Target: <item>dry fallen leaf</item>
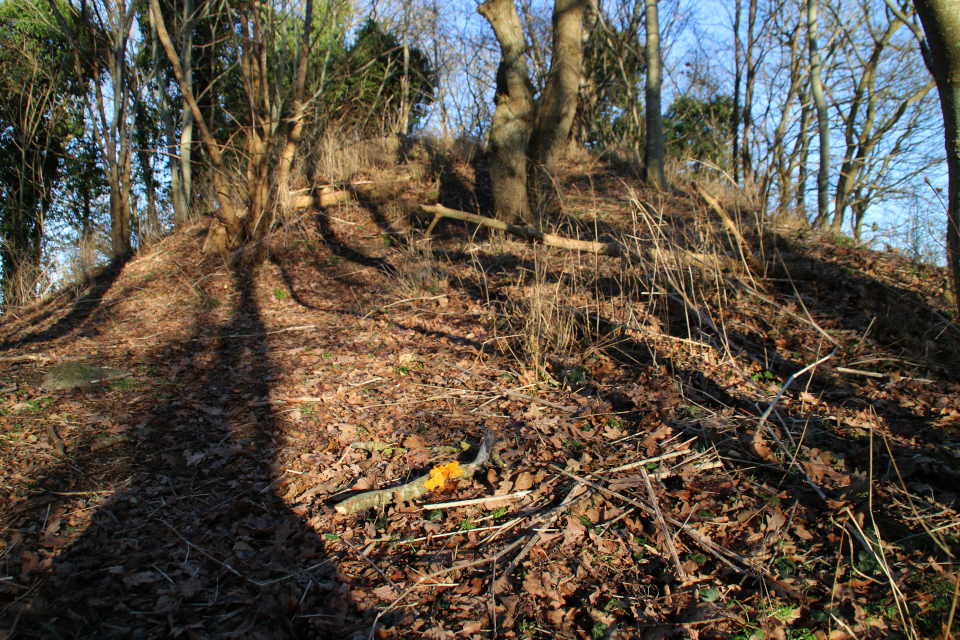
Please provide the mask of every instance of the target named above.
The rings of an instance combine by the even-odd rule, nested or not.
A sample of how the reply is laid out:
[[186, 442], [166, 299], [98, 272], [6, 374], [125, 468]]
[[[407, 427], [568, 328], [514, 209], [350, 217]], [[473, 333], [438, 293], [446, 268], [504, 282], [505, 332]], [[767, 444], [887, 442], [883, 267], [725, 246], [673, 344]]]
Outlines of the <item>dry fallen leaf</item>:
[[463, 624], [462, 631], [463, 633], [468, 634], [480, 633], [484, 627], [480, 621], [468, 621]]
[[513, 491], [524, 491], [529, 489], [533, 486], [534, 478], [530, 472], [522, 472], [514, 481]]
[[571, 516], [567, 516], [567, 525], [564, 531], [564, 540], [562, 544], [563, 547], [567, 547], [580, 541], [585, 534], [586, 530], [585, 528], [578, 518]]
[[373, 589], [373, 592], [377, 597], [386, 602], [392, 602], [397, 598], [397, 593], [395, 589], [387, 584]]

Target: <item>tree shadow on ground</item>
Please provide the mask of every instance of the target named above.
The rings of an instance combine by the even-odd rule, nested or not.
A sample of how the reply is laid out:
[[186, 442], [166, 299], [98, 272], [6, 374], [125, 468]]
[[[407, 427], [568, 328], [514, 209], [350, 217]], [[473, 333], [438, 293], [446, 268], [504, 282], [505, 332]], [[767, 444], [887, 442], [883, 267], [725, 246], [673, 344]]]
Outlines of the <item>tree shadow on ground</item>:
[[[122, 273], [125, 266], [132, 258], [132, 254], [127, 254], [121, 258], [114, 260], [90, 278], [85, 292], [72, 302], [71, 310], [60, 318], [49, 328], [31, 333], [17, 340], [10, 339], [0, 344], [0, 351], [53, 340], [70, 332], [101, 309], [104, 299]], [[31, 324], [40, 324], [60, 311], [56, 304], [61, 301], [59, 296], [46, 303], [47, 309], [39, 315], [31, 317]]]
[[[128, 440], [99, 451], [79, 451], [55, 465], [34, 485], [43, 489], [21, 506], [8, 524], [24, 534], [44, 537], [40, 544], [52, 551], [49, 557], [27, 557], [19, 569], [7, 566], [24, 589], [7, 589], [2, 617], [26, 638], [150, 638], [154, 637], [343, 638], [366, 622], [357, 616], [347, 587], [336, 578], [337, 560], [311, 526], [274, 492], [284, 472], [275, 461], [282, 444], [271, 396], [270, 343], [237, 336], [266, 333], [250, 272], [234, 272], [233, 283], [239, 293], [236, 312], [223, 324], [199, 313], [191, 336], [162, 346], [144, 362], [158, 380], [149, 390], [156, 400], [151, 414], [129, 416]], [[78, 507], [95, 509], [90, 526], [81, 533], [72, 531], [66, 518]], [[100, 393], [96, 389], [64, 392], [64, 401]], [[106, 488], [123, 476], [128, 478], [117, 493]]]

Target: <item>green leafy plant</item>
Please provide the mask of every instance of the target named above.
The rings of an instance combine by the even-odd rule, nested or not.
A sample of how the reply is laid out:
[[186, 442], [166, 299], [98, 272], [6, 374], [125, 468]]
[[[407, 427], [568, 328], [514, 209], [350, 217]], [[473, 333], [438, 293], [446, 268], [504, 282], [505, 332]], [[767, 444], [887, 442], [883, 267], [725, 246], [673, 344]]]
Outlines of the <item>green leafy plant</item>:
[[276, 288], [274, 291], [274, 296], [277, 301], [283, 301], [287, 299], [288, 295], [284, 289], [280, 288]]
[[619, 416], [613, 415], [606, 418], [606, 426], [610, 428], [619, 428], [623, 426], [623, 420]]
[[767, 370], [756, 372], [751, 375], [751, 379], [755, 382], [759, 384], [771, 382], [775, 380], [775, 375], [771, 372]]
[[758, 497], [766, 502], [768, 506], [774, 507], [778, 505], [780, 501], [780, 497], [773, 494], [765, 493], [761, 493]]
[[717, 588], [711, 587], [707, 587], [709, 588], [700, 589], [699, 594], [701, 601], [706, 602], [715, 602], [719, 600], [721, 596], [720, 592]]
[[603, 622], [598, 620], [593, 625], [591, 629], [591, 635], [594, 640], [598, 640], [604, 637], [607, 629], [607, 625]]
[[858, 552], [857, 560], [855, 563], [856, 568], [861, 572], [868, 575], [874, 575], [880, 573], [881, 567], [874, 554], [862, 549]]
[[569, 382], [576, 383], [582, 383], [586, 379], [587, 369], [582, 365], [576, 365], [567, 371], [566, 377]]

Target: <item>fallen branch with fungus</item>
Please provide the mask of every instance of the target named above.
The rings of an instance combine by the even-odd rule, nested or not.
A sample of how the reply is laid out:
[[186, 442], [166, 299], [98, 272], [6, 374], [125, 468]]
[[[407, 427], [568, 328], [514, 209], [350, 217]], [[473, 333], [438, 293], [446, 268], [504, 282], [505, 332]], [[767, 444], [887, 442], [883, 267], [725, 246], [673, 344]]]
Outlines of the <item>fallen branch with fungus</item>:
[[406, 502], [416, 500], [437, 488], [441, 488], [447, 479], [458, 479], [471, 477], [487, 463], [490, 458], [495, 438], [493, 431], [487, 431], [474, 462], [461, 466], [456, 461], [434, 467], [429, 473], [401, 486], [367, 492], [349, 498], [336, 505], [335, 509], [338, 513], [346, 515], [389, 504], [398, 498]]

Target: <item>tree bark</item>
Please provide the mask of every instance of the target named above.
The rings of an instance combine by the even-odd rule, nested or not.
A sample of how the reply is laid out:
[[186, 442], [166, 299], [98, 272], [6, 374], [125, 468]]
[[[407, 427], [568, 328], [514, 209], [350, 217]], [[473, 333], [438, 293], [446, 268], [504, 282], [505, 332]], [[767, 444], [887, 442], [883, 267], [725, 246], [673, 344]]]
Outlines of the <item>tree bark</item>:
[[753, 162], [751, 146], [752, 128], [752, 106], [755, 90], [758, 63], [755, 58], [756, 32], [757, 0], [750, 0], [748, 8], [747, 27], [747, 42], [745, 48], [744, 62], [745, 82], [742, 110], [742, 136], [740, 148], [743, 181], [745, 186], [753, 184]]
[[821, 78], [821, 65], [819, 48], [817, 38], [818, 34], [817, 19], [817, 0], [807, 0], [807, 21], [811, 67], [811, 86], [817, 113], [820, 146], [819, 163], [817, 178], [818, 211], [814, 222], [814, 226], [823, 226], [828, 221], [830, 152], [828, 113]]
[[659, 190], [664, 190], [668, 188], [665, 172], [665, 148], [661, 102], [662, 79], [661, 74], [661, 55], [658, 10], [658, 0], [647, 0], [645, 14], [646, 44], [645, 48], [647, 67], [645, 94], [646, 100], [646, 122], [645, 167], [647, 183]]
[[938, 88], [944, 124], [946, 156], [949, 176], [948, 193], [947, 259], [954, 277], [954, 294], [960, 311], [960, 218], [960, 0], [915, 0], [915, 7], [923, 25], [929, 50], [928, 64]]
[[501, 61], [497, 73], [496, 108], [489, 134], [489, 159], [496, 217], [511, 223], [523, 222], [538, 229], [555, 192], [553, 181], [557, 164], [567, 144], [577, 107], [583, 56], [583, 22], [588, 0], [555, 0], [553, 16], [553, 56], [538, 106], [534, 99], [534, 92], [525, 57], [526, 48], [520, 18], [513, 0], [487, 0], [477, 8], [491, 25], [501, 49]]
[[478, 7], [478, 12], [490, 23], [501, 49], [501, 60], [498, 68], [495, 101], [496, 107], [489, 133], [489, 156], [491, 180], [493, 187], [495, 217], [513, 224], [521, 221], [528, 224], [535, 223], [529, 203], [527, 191], [527, 154], [535, 113], [534, 93], [525, 57], [525, 50], [522, 26], [513, 0], [487, 0]]
[[[182, 200], [185, 216], [183, 222], [187, 221], [192, 200], [192, 157], [194, 116], [190, 109], [181, 109], [181, 130], [179, 146], [179, 166], [180, 174], [176, 182], [180, 192], [178, 197]], [[184, 68], [184, 80], [191, 93], [193, 92], [193, 33], [195, 24], [194, 7], [194, 0], [184, 0], [181, 55]]]
[[311, 37], [313, 9], [313, 0], [306, 0], [305, 18], [299, 55], [293, 105], [294, 111], [293, 124], [282, 155], [278, 181], [279, 188], [289, 188], [288, 182], [293, 160], [302, 137], [304, 114], [305, 110], [304, 97], [306, 76]]
[[588, 0], [556, 0], [552, 17], [553, 37], [553, 56], [545, 85], [536, 110], [535, 124], [530, 143], [529, 154], [534, 164], [530, 173], [530, 199], [535, 209], [536, 221], [542, 219], [555, 193], [554, 178], [557, 165], [566, 147], [577, 106], [583, 57], [583, 20]]

